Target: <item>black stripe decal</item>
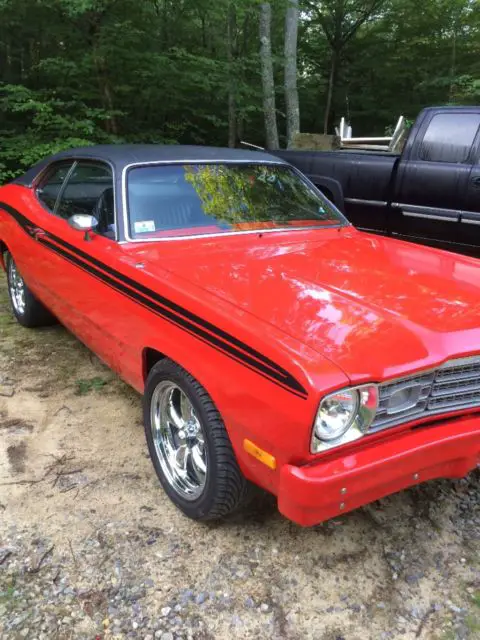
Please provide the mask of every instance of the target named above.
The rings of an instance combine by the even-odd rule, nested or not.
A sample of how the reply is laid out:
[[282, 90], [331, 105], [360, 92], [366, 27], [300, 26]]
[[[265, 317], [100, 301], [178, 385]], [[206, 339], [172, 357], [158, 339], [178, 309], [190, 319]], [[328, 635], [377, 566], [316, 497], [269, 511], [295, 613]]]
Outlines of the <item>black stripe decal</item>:
[[[79, 256], [84, 260], [99, 268], [103, 271], [111, 275], [119, 281], [149, 297], [156, 301], [164, 307], [171, 310], [177, 314], [190, 320], [200, 327], [219, 337], [240, 349], [279, 374], [286, 380], [293, 381], [289, 373], [267, 357], [241, 341], [235, 337], [183, 307], [121, 273], [112, 268], [60, 238], [48, 233], [48, 237], [52, 239], [58, 244]], [[299, 390], [305, 391], [302, 386]]]
[[[0, 202], [0, 207], [9, 213], [27, 233], [42, 244], [119, 292], [152, 311], [166, 320], [178, 326], [199, 339], [258, 373], [276, 384], [302, 398], [307, 398], [307, 393], [304, 387], [284, 369], [262, 354], [216, 326], [170, 300], [112, 268], [62, 239], [39, 228], [17, 210], [5, 203]], [[46, 236], [37, 236], [38, 231]]]
[[131, 299], [152, 311], [166, 320], [178, 326], [218, 350], [229, 355], [239, 362], [275, 383], [304, 398], [304, 396], [288, 386], [284, 380], [277, 372], [271, 370], [227, 343], [197, 327], [186, 319], [181, 317], [162, 307], [135, 290], [125, 287], [103, 272], [85, 263], [75, 256], [62, 249], [46, 238], [39, 238], [39, 242], [57, 253], [75, 265], [83, 269], [109, 286], [125, 295]]
[[[186, 309], [162, 296], [156, 292], [144, 286], [121, 273], [113, 269], [86, 253], [51, 233], [47, 233], [48, 237], [52, 239], [57, 243], [101, 269], [127, 285], [139, 291], [181, 315], [186, 317], [202, 327], [224, 339], [254, 357], [282, 375], [287, 381], [291, 378], [290, 374], [264, 355], [255, 350], [228, 333]], [[29, 220], [25, 218], [22, 214], [17, 211], [22, 220], [18, 220], [22, 226], [32, 226]], [[299, 390], [306, 392], [303, 387]]]

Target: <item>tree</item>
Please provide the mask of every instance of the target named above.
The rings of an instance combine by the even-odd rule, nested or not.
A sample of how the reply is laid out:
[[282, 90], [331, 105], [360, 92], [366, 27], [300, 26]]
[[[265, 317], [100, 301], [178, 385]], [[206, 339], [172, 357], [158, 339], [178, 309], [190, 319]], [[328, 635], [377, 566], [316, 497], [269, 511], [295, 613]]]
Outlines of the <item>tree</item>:
[[327, 93], [324, 120], [324, 134], [328, 133], [332, 101], [338, 77], [339, 66], [344, 48], [362, 26], [377, 13], [387, 0], [321, 0], [321, 2], [311, 1], [308, 4], [316, 19], [323, 29], [331, 50]]
[[237, 45], [236, 41], [237, 37], [236, 12], [235, 5], [232, 1], [228, 9], [228, 23], [227, 27], [228, 41], [229, 78], [228, 101], [228, 146], [232, 148], [236, 147], [237, 133], [236, 95], [236, 86], [234, 70], [234, 61], [237, 51]]
[[279, 149], [279, 139], [277, 125], [276, 110], [275, 89], [271, 42], [271, 7], [270, 3], [262, 3], [260, 6], [260, 21], [261, 65], [263, 96], [263, 101], [266, 141], [267, 148], [272, 149]]
[[[402, 114], [413, 120], [422, 107], [433, 104], [478, 104], [480, 97], [480, 14], [478, 0], [422, 0], [420, 12], [418, 0], [298, 0], [299, 8], [297, 59], [298, 73], [294, 73], [294, 37], [288, 27], [296, 0], [271, 0], [259, 7], [260, 0], [123, 0], [0, 0], [0, 183], [22, 172], [27, 166], [59, 149], [86, 144], [127, 142], [235, 145], [240, 138], [264, 145], [274, 148], [279, 146], [280, 118], [285, 111], [287, 143], [298, 126], [291, 124], [292, 100], [297, 74], [302, 131], [321, 131], [324, 119], [328, 129], [340, 109], [351, 119], [356, 135], [380, 134]], [[275, 94], [275, 86], [288, 88]], [[262, 43], [259, 51], [260, 22]]]
[[287, 146], [290, 147], [295, 136], [300, 130], [300, 117], [299, 102], [297, 84], [297, 44], [299, 15], [298, 0], [289, 0], [286, 12], [285, 25], [284, 63], [285, 87], [286, 120], [287, 126]]
[[[377, 133], [381, 135], [387, 125], [392, 126], [400, 114], [414, 120], [421, 108], [431, 105], [456, 104], [478, 104], [480, 96], [478, 89], [480, 77], [480, 13], [474, 0], [423, 0], [420, 12], [417, 0], [397, 0], [385, 3], [379, 13], [360, 28], [345, 50], [337, 91], [337, 105], [345, 101], [347, 94], [351, 120], [357, 135]], [[455, 48], [455, 66], [451, 62]]]

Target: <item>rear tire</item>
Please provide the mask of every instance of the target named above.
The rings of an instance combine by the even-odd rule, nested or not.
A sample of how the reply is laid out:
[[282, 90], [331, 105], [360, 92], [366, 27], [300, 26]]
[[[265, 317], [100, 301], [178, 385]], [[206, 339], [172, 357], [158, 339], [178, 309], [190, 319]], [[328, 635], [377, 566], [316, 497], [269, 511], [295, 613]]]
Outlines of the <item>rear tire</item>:
[[157, 475], [165, 491], [174, 504], [188, 517], [201, 521], [221, 519], [235, 511], [243, 504], [248, 494], [249, 484], [240, 470], [229, 438], [221, 417], [212, 400], [206, 391], [195, 378], [171, 360], [165, 359], [154, 365], [147, 379], [144, 400], [144, 425], [149, 452]]
[[24, 281], [11, 254], [7, 252], [5, 264], [7, 273], [8, 294], [13, 313], [17, 321], [24, 327], [32, 328], [50, 325], [56, 322], [55, 318], [34, 295], [30, 290]]

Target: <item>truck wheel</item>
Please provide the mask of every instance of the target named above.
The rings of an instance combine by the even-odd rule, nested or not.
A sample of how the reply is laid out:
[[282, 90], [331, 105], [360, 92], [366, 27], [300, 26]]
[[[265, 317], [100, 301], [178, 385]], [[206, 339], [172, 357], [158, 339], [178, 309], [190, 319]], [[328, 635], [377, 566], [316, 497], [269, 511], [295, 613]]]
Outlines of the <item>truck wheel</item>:
[[174, 504], [187, 516], [196, 520], [212, 520], [224, 517], [236, 510], [243, 502], [247, 494], [248, 483], [241, 472], [237, 462], [227, 433], [220, 415], [205, 389], [188, 373], [172, 361], [165, 359], [154, 365], [147, 379], [144, 400], [144, 425], [149, 452], [158, 477], [165, 491]]
[[50, 325], [56, 322], [55, 318], [32, 293], [24, 281], [11, 254], [7, 252], [5, 264], [7, 273], [8, 291], [13, 313], [18, 322], [25, 327], [31, 328]]

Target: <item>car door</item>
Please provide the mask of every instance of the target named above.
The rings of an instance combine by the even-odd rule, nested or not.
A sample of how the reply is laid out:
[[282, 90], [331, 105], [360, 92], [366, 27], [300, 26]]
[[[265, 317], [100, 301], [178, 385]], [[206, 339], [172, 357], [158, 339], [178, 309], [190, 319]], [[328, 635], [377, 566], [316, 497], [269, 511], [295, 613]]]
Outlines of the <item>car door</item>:
[[460, 221], [462, 210], [465, 205], [468, 183], [471, 171], [473, 144], [480, 126], [480, 114], [473, 112], [433, 112], [424, 122], [417, 136], [417, 140], [400, 164], [396, 184], [391, 221], [393, 235], [399, 235], [408, 239], [446, 248], [453, 248], [462, 242]]
[[[92, 273], [92, 261], [108, 264], [115, 263], [121, 250], [115, 238], [115, 222], [114, 197], [105, 197], [113, 192], [113, 175], [109, 165], [102, 162], [80, 160], [74, 164], [59, 189], [54, 204], [49, 183], [41, 184], [37, 190], [37, 197], [50, 216], [44, 232], [37, 232], [37, 238], [42, 250], [38, 253], [37, 269], [52, 310], [67, 327], [114, 369], [118, 370], [120, 347], [114, 329], [119, 310], [118, 296], [112, 294], [108, 286]], [[99, 228], [94, 232], [86, 233], [75, 230], [67, 221], [75, 214], [95, 215], [101, 218]], [[110, 209], [104, 207], [110, 202]]]

